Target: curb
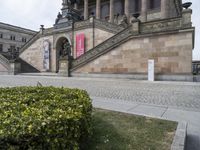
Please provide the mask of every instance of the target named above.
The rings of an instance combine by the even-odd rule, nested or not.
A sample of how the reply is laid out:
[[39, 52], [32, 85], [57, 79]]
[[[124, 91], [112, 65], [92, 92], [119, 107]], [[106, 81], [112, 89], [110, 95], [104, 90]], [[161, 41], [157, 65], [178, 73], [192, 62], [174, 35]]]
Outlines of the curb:
[[185, 150], [186, 144], [187, 127], [187, 122], [179, 122], [177, 128], [174, 138], [173, 142], [171, 146], [171, 150]]

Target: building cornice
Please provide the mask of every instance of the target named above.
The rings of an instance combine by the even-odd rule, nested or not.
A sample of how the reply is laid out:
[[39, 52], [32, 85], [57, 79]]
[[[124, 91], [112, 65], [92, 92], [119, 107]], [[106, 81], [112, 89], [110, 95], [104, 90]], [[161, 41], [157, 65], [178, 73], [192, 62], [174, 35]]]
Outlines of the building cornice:
[[32, 35], [36, 33], [37, 32], [29, 29], [28, 29], [17, 26], [12, 25], [5, 23], [0, 22], [0, 29], [5, 29], [10, 30], [16, 32], [28, 34], [31, 34]]

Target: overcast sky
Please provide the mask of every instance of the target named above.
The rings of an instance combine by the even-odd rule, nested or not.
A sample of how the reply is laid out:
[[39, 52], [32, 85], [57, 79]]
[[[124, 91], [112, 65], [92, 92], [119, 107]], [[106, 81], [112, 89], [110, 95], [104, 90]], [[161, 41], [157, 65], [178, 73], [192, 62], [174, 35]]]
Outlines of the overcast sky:
[[[46, 28], [47, 27], [52, 27], [53, 24], [57, 15], [58, 11], [60, 11], [62, 0], [0, 0], [0, 22], [2, 22], [27, 28], [38, 31], [41, 24], [44, 24]], [[198, 15], [200, 15], [200, 0], [182, 0], [185, 1], [190, 1], [194, 4], [192, 5], [193, 11], [193, 23], [196, 28], [196, 32], [195, 49], [193, 55], [193, 60], [200, 60], [200, 20]]]

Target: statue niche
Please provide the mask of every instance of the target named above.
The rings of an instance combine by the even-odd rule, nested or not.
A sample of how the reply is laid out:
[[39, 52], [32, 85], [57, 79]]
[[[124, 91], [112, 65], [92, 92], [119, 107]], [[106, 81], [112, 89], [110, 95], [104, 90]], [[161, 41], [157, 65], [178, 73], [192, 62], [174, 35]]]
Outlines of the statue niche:
[[71, 56], [71, 46], [68, 40], [66, 39], [65, 38], [62, 42], [62, 45], [60, 50], [59, 51], [59, 59], [63, 59], [68, 58]]

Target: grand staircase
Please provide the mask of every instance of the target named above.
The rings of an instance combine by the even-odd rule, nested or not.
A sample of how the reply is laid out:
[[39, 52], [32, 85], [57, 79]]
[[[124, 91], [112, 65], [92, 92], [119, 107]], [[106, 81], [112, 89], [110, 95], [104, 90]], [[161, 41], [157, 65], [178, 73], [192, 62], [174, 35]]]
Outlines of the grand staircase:
[[30, 45], [31, 47], [31, 43], [32, 44], [37, 40], [39, 39], [41, 34], [39, 33], [41, 32], [37, 32], [27, 43], [24, 44], [26, 45], [22, 45], [24, 46], [20, 49], [19, 54], [20, 54], [26, 50]]
[[100, 44], [88, 51], [83, 55], [72, 61], [71, 66], [70, 72], [71, 71], [73, 71], [81, 67], [90, 62], [103, 55], [104, 54], [108, 53], [110, 51], [114, 48], [118, 46], [127, 41], [130, 37], [134, 35], [134, 31], [133, 33], [131, 26], [129, 26], [116, 34], [110, 38]]

